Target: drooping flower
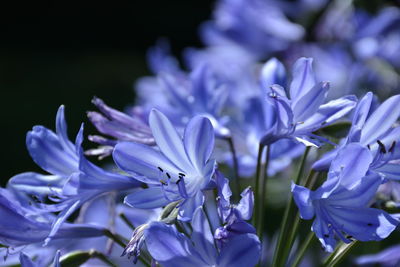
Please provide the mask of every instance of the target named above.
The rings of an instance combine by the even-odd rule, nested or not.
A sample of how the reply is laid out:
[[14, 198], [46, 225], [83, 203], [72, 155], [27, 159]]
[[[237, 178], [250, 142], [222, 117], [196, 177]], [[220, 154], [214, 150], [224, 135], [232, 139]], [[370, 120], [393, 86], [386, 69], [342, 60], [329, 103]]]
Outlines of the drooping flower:
[[340, 238], [343, 242], [347, 243], [351, 242], [353, 238], [362, 241], [378, 241], [384, 239], [395, 229], [399, 222], [396, 218], [382, 210], [367, 207], [369, 203], [374, 196], [379, 186], [382, 182], [382, 178], [378, 174], [368, 172], [369, 167], [373, 160], [373, 158], [369, 150], [358, 144], [354, 143], [348, 145], [342, 149], [332, 163], [328, 175], [327, 181], [319, 188], [315, 192], [304, 187], [294, 184], [292, 186], [292, 191], [294, 199], [299, 209], [301, 218], [308, 220], [315, 217], [312, 227], [312, 229], [326, 251], [332, 252], [336, 244], [336, 237]]
[[356, 104], [356, 98], [353, 96], [348, 96], [337, 99], [324, 104], [329, 87], [329, 83], [326, 82], [316, 83], [312, 67], [312, 59], [308, 58], [300, 58], [295, 62], [292, 73], [293, 77], [288, 93], [281, 85], [267, 85], [271, 79], [271, 75], [270, 71], [266, 71], [269, 67], [268, 62], [264, 67], [261, 76], [262, 83], [271, 87], [265, 89], [273, 106], [272, 112], [276, 115], [271, 118], [275, 121], [271, 121], [272, 126], [265, 134], [262, 141], [265, 145], [271, 144], [281, 139], [288, 138], [295, 140], [309, 146], [319, 146], [321, 142], [327, 142], [326, 139], [313, 134], [313, 132], [340, 119], [352, 110]]
[[133, 175], [137, 179], [148, 184], [149, 188], [128, 195], [125, 199], [125, 203], [134, 207], [148, 209], [164, 206], [171, 202], [180, 201], [179, 220], [190, 220], [195, 209], [203, 204], [204, 198], [202, 191], [209, 183], [214, 172], [215, 161], [210, 159], [214, 144], [214, 131], [210, 122], [206, 117], [198, 116], [191, 119], [186, 127], [183, 140], [179, 135], [175, 128], [165, 115], [156, 110], [152, 110], [149, 119], [150, 128], [160, 151], [146, 145], [130, 142], [122, 142], [117, 144], [113, 153], [114, 160], [119, 167], [126, 172]]
[[243, 234], [232, 237], [219, 250], [215, 247], [212, 233], [206, 217], [201, 207], [198, 207], [194, 213], [191, 224], [193, 229], [190, 239], [183, 234], [178, 232], [174, 226], [170, 226], [162, 223], [154, 223], [147, 229], [146, 236], [146, 245], [152, 257], [163, 266], [172, 266], [176, 267], [193, 266], [219, 266], [217, 267], [228, 266], [232, 267], [239, 266], [255, 266], [259, 260], [261, 247], [257, 236], [253, 234]]

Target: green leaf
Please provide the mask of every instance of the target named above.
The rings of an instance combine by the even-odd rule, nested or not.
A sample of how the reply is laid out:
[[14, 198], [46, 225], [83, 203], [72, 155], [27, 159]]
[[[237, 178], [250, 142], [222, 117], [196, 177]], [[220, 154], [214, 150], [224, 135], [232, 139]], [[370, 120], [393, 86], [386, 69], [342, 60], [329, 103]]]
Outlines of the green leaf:
[[348, 133], [351, 126], [351, 123], [348, 121], [344, 121], [342, 122], [338, 122], [324, 127], [317, 131], [317, 133], [319, 133], [325, 135], [329, 137], [336, 138], [342, 138], [346, 136], [347, 136]]

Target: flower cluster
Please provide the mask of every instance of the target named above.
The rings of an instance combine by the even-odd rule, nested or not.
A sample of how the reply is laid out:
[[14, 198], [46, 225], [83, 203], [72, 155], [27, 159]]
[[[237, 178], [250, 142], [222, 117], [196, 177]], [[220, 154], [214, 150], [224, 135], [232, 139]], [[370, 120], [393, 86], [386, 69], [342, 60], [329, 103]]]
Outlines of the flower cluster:
[[[0, 266], [19, 263], [23, 266], [129, 266], [133, 264], [144, 266], [272, 266], [320, 265], [325, 253], [329, 253], [324, 266], [336, 266], [356, 244], [368, 241], [380, 241], [389, 237], [399, 224], [400, 192], [400, 95], [393, 95], [399, 85], [400, 27], [400, 9], [387, 6], [373, 16], [349, 1], [323, 1], [219, 0], [211, 20], [201, 26], [201, 36], [207, 46], [202, 49], [187, 48], [184, 54], [186, 68], [180, 68], [178, 60], [169, 54], [169, 44], [163, 39], [149, 51], [148, 60], [153, 76], [139, 79], [136, 84], [137, 96], [135, 105], [124, 112], [114, 109], [97, 97], [92, 101], [98, 110], [86, 114], [99, 133], [87, 137], [96, 147], [83, 150], [84, 134], [82, 125], [73, 142], [69, 139], [63, 105], [57, 111], [55, 132], [43, 126], [35, 126], [27, 133], [26, 146], [33, 160], [45, 173], [25, 172], [12, 177], [5, 188], [0, 188], [0, 252], [4, 258]], [[379, 262], [396, 266], [399, 260], [397, 246], [375, 255], [359, 257], [355, 262], [361, 264]], [[317, 239], [324, 251], [306, 255]], [[287, 201], [270, 201], [287, 192]], [[274, 227], [277, 213], [282, 221], [280, 228]], [[380, 89], [375, 93], [362, 91], [365, 87]], [[96, 155], [100, 161], [96, 166], [89, 158]], [[305, 220], [313, 220], [311, 228]], [[305, 237], [302, 228], [310, 234]]]

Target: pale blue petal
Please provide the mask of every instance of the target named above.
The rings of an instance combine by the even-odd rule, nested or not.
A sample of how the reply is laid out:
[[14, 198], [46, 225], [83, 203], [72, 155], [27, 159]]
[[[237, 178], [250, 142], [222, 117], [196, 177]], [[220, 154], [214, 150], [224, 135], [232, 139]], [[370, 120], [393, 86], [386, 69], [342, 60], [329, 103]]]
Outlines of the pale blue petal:
[[203, 205], [204, 201], [204, 196], [202, 192], [198, 191], [195, 195], [190, 198], [186, 199], [184, 203], [180, 206], [179, 210], [178, 219], [182, 221], [189, 221], [191, 220], [195, 210], [199, 207]]
[[361, 143], [366, 145], [374, 142], [381, 137], [382, 134], [386, 133], [392, 126], [396, 122], [400, 115], [400, 95], [396, 95], [391, 97], [381, 104], [368, 119], [365, 123], [362, 132], [361, 139]]
[[19, 257], [20, 261], [21, 267], [40, 267], [32, 261], [25, 253], [21, 252]]
[[341, 185], [349, 189], [360, 182], [362, 177], [364, 177], [369, 169], [369, 165], [373, 162], [373, 158], [369, 150], [361, 145], [356, 143], [351, 143], [339, 151], [336, 157], [332, 162], [329, 172], [329, 177], [334, 177], [339, 176]]
[[230, 239], [223, 247], [220, 253], [218, 260], [218, 267], [241, 267], [246, 266], [250, 267], [255, 266], [258, 262], [260, 257], [261, 251], [261, 245], [259, 240], [257, 236], [253, 234], [241, 234], [243, 235], [238, 235]]
[[179, 169], [163, 155], [154, 149], [148, 146], [142, 144], [130, 142], [121, 142], [116, 145], [113, 154], [113, 159], [119, 168], [126, 172], [134, 175], [136, 179], [149, 184], [159, 184], [161, 179], [165, 180], [168, 178], [165, 173], [169, 173], [172, 178], [177, 179], [178, 172], [183, 172], [183, 170]]
[[261, 70], [260, 78], [261, 86], [262, 84], [264, 90], [268, 90], [268, 92], [270, 87], [274, 84], [278, 84], [282, 86], [285, 86], [286, 80], [286, 73], [285, 69], [283, 65], [280, 61], [275, 58], [272, 58], [264, 64]]
[[364, 126], [365, 122], [367, 119], [370, 112], [371, 104], [373, 99], [373, 95], [370, 91], [358, 102], [356, 109], [355, 109], [352, 121], [352, 127], [361, 128]]
[[309, 58], [304, 58], [304, 57], [297, 60], [294, 65], [292, 71], [293, 79], [290, 86], [290, 99], [294, 100], [299, 98], [308, 92], [316, 84], [314, 74], [312, 68], [312, 63], [313, 59]]
[[193, 215], [192, 221], [191, 223], [193, 230], [191, 237], [191, 239], [193, 242], [196, 250], [209, 265], [216, 265], [216, 258], [217, 254], [216, 250], [214, 246], [214, 238], [211, 231], [210, 226], [202, 207], [196, 209]]
[[[161, 187], [152, 187], [150, 188], [142, 189], [139, 191], [130, 194], [125, 197], [124, 202], [124, 203], [128, 205], [136, 208], [147, 209], [151, 209], [161, 207], [166, 205], [171, 201], [166, 198], [163, 191]], [[177, 199], [172, 199], [175, 200]]]
[[158, 222], [152, 222], [146, 231], [145, 238], [147, 247], [152, 257], [163, 266], [168, 267], [180, 267], [197, 266], [202, 267], [209, 266], [200, 256], [195, 250], [189, 239], [183, 234], [178, 232], [174, 227]]
[[317, 84], [313, 87], [308, 92], [304, 94], [295, 101], [292, 102], [292, 107], [294, 118], [294, 122], [303, 122], [310, 117], [316, 113], [318, 109], [325, 101], [326, 96], [329, 89], [329, 83], [325, 82], [322, 82]]
[[390, 163], [388, 163], [379, 168], [374, 170], [374, 171], [378, 172], [383, 175], [384, 178], [394, 180], [400, 180], [400, 164]]
[[310, 196], [311, 192], [310, 190], [304, 187], [296, 185], [297, 184], [292, 183], [291, 187], [291, 191], [293, 195], [293, 198], [299, 210], [300, 216], [303, 219], [308, 220], [314, 217], [315, 212], [312, 203]]
[[56, 117], [56, 132], [61, 144], [66, 152], [70, 154], [71, 155], [75, 155], [76, 153], [75, 147], [74, 144], [72, 144], [68, 138], [67, 127], [66, 121], [65, 118], [64, 107], [65, 106], [61, 105], [58, 110]]
[[236, 208], [237, 211], [240, 212], [241, 219], [246, 220], [250, 220], [252, 216], [254, 204], [254, 194], [251, 188], [249, 187], [248, 186], [241, 194], [241, 198]]
[[192, 166], [188, 158], [181, 138], [168, 118], [158, 110], [154, 109], [150, 112], [149, 120], [149, 124], [156, 142], [162, 153], [177, 166], [184, 170], [191, 170]]
[[59, 176], [53, 175], [44, 175], [32, 172], [25, 172], [27, 173], [22, 173], [15, 176], [11, 178], [8, 182], [8, 187], [10, 187], [24, 193], [31, 194], [39, 196], [45, 196], [50, 195], [61, 192], [60, 188], [61, 188], [62, 184], [65, 180], [65, 178]]
[[184, 135], [184, 143], [186, 152], [191, 162], [196, 168], [199, 173], [204, 174], [204, 167], [212, 152], [214, 147], [214, 130], [212, 125], [210, 121], [205, 117], [197, 116], [192, 118], [186, 127]]

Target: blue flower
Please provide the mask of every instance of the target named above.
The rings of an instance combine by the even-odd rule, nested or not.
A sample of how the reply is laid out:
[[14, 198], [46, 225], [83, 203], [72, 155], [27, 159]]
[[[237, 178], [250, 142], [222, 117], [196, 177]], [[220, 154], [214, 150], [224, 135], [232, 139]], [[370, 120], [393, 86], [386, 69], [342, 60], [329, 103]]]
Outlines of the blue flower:
[[[54, 217], [44, 214], [33, 213], [28, 207], [22, 205], [17, 198], [12, 192], [2, 188], [0, 188], [0, 214], [2, 214], [2, 218], [0, 221], [0, 243], [7, 246], [16, 247], [43, 242], [48, 236], [52, 228], [52, 220]], [[67, 224], [67, 223], [60, 227], [58, 231], [53, 237], [53, 239], [67, 239], [91, 237], [96, 237], [104, 235], [104, 228], [92, 225], [84, 224]]]
[[390, 161], [400, 159], [400, 153], [399, 149], [400, 139], [400, 127], [395, 124], [400, 115], [400, 95], [396, 95], [391, 97], [385, 101], [375, 109], [373, 109], [372, 100], [373, 102], [373, 93], [367, 93], [358, 103], [353, 116], [351, 128], [347, 137], [342, 144], [335, 149], [327, 153], [319, 160], [313, 164], [313, 168], [320, 171], [327, 170], [332, 159], [335, 158], [339, 150], [345, 145], [351, 143], [358, 143], [370, 149], [375, 158], [372, 168], [379, 173], [390, 179], [399, 179], [400, 170], [399, 165], [390, 163]]
[[351, 242], [353, 238], [362, 241], [378, 241], [384, 239], [395, 229], [398, 224], [398, 220], [384, 211], [367, 207], [368, 204], [375, 194], [379, 186], [382, 182], [382, 178], [376, 174], [367, 172], [371, 163], [373, 158], [369, 150], [358, 144], [353, 143], [348, 145], [341, 150], [331, 165], [328, 175], [327, 181], [319, 188], [315, 191], [311, 191], [304, 187], [292, 184], [292, 191], [294, 199], [299, 209], [301, 218], [308, 220], [315, 216], [312, 229], [320, 241], [326, 251], [332, 252], [336, 244], [335, 236], [347, 243]]
[[[20, 255], [20, 259], [21, 267], [40, 267], [42, 266], [38, 263], [31, 260], [25, 253], [21, 252]], [[61, 267], [60, 260], [60, 251], [57, 251], [56, 256], [55, 254], [54, 260], [52, 264], [52, 267]]]
[[35, 126], [27, 135], [27, 147], [31, 156], [36, 163], [52, 175], [44, 175], [32, 172], [24, 173], [15, 176], [9, 181], [8, 186], [13, 190], [27, 194], [32, 195], [40, 201], [48, 197], [55, 203], [51, 204], [39, 203], [38, 205], [42, 212], [60, 212], [53, 222], [53, 226], [46, 243], [55, 235], [62, 224], [66, 219], [84, 203], [97, 197], [102, 194], [120, 190], [132, 189], [141, 185], [138, 181], [130, 177], [112, 172], [107, 172], [91, 163], [85, 158], [81, 144], [83, 140], [83, 126], [77, 135], [75, 145], [69, 140], [67, 134], [67, 127], [64, 116], [64, 108], [62, 105], [58, 111], [56, 121], [56, 133], [42, 126]]
[[242, 266], [255, 266], [259, 260], [261, 247], [257, 236], [253, 234], [246, 234], [238, 235], [229, 239], [219, 251], [215, 246], [212, 233], [206, 217], [201, 207], [195, 211], [191, 224], [193, 229], [190, 239], [183, 234], [178, 232], [174, 227], [161, 223], [152, 223], [146, 233], [146, 245], [152, 257], [163, 266], [185, 267], [186, 266], [227, 266], [231, 267]]
[[270, 91], [266, 88], [269, 98], [273, 105], [274, 121], [270, 122], [272, 126], [264, 136], [262, 142], [267, 145], [284, 138], [290, 138], [309, 146], [319, 146], [321, 142], [329, 142], [326, 139], [313, 134], [313, 132], [340, 119], [352, 110], [356, 104], [356, 98], [353, 96], [348, 96], [334, 100], [324, 104], [329, 87], [327, 82], [316, 83], [312, 67], [312, 59], [308, 58], [300, 58], [295, 63], [292, 71], [293, 77], [288, 93], [282, 86], [276, 84], [272, 85], [267, 84], [271, 81], [271, 71], [268, 63], [264, 66], [264, 70], [261, 73], [261, 80], [264, 86], [270, 86]]
[[203, 204], [204, 198], [202, 191], [209, 183], [214, 172], [215, 161], [209, 159], [214, 147], [214, 130], [209, 120], [201, 116], [197, 116], [191, 119], [186, 127], [183, 140], [165, 115], [156, 110], [152, 110], [149, 119], [151, 130], [160, 151], [142, 144], [130, 142], [122, 142], [116, 145], [113, 155], [116, 164], [127, 173], [134, 175], [134, 178], [148, 184], [149, 188], [128, 195], [125, 199], [125, 203], [134, 207], [148, 209], [164, 206], [171, 202], [180, 201], [179, 220], [190, 220], [195, 209]]

